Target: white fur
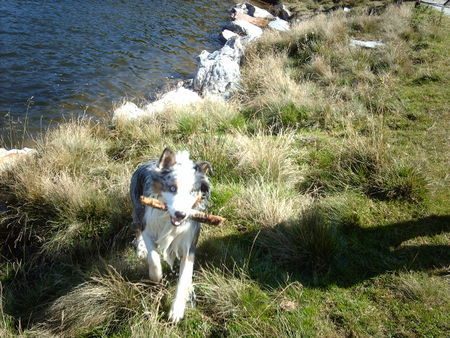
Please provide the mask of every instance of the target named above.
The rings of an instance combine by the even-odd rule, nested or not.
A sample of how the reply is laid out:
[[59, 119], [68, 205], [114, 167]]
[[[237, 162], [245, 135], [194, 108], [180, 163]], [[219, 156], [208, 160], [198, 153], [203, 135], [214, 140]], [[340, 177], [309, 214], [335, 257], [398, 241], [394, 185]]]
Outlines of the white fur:
[[189, 253], [190, 248], [193, 241], [194, 233], [191, 229], [192, 225], [191, 221], [186, 220], [178, 227], [173, 226], [167, 213], [147, 207], [144, 216], [146, 227], [141, 236], [137, 237], [138, 251], [144, 241], [146, 249], [149, 268], [149, 278], [155, 282], [160, 282], [162, 277], [162, 270], [159, 252], [165, 260], [172, 268], [175, 258], [180, 259], [180, 274], [175, 296], [169, 315], [169, 320], [175, 323], [183, 318], [187, 301], [192, 291], [193, 259], [190, 258]]
[[193, 261], [187, 256], [181, 260], [180, 265], [180, 275], [176, 291], [175, 299], [172, 305], [171, 309], [169, 313], [169, 319], [174, 322], [178, 322], [179, 320], [183, 318], [186, 305], [186, 303], [192, 291], [192, 287]]
[[185, 220], [180, 226], [173, 226], [167, 213], [154, 209], [150, 207], [146, 207], [145, 215], [144, 218], [146, 226], [142, 236], [148, 253], [150, 254], [151, 250], [156, 250], [161, 253], [164, 260], [172, 267], [175, 259], [180, 259], [188, 255], [190, 247], [194, 237], [194, 234], [191, 230], [192, 224], [189, 219]]
[[[176, 162], [171, 169], [177, 184], [177, 192], [162, 192], [160, 196], [167, 206], [168, 212], [146, 206], [143, 219], [145, 227], [142, 233], [136, 239], [137, 255], [142, 258], [147, 257], [149, 268], [149, 278], [155, 282], [160, 282], [162, 278], [162, 271], [160, 253], [165, 261], [172, 267], [175, 259], [180, 259], [180, 273], [175, 296], [169, 315], [169, 320], [175, 323], [183, 318], [187, 300], [193, 291], [192, 284], [192, 279], [194, 259], [194, 254], [190, 252], [196, 235], [198, 231], [198, 224], [187, 218], [181, 221], [177, 227], [172, 222], [176, 212], [184, 212], [188, 217], [198, 197], [192, 190], [196, 180], [194, 164], [189, 158], [189, 152], [181, 152], [176, 154]], [[155, 195], [150, 197], [159, 197]]]
[[177, 184], [177, 193], [163, 192], [162, 196], [166, 204], [168, 211], [173, 217], [177, 211], [184, 212], [188, 217], [198, 196], [193, 195], [191, 192], [193, 186], [195, 182], [195, 174], [194, 163], [189, 158], [189, 153], [185, 151], [176, 154], [176, 163], [173, 167], [173, 173], [176, 178]]
[[143, 239], [142, 233], [138, 235], [133, 242], [134, 245], [135, 243], [136, 248], [137, 256], [142, 259], [146, 258], [148, 253], [147, 248]]

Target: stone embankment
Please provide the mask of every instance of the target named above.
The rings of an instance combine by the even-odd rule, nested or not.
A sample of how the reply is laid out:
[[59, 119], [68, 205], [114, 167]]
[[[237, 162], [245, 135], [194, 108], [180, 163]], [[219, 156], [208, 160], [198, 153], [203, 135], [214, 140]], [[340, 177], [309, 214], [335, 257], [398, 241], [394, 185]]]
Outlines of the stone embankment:
[[199, 102], [206, 98], [220, 100], [229, 98], [235, 91], [239, 89], [241, 76], [240, 71], [240, 64], [247, 44], [261, 37], [264, 29], [272, 29], [282, 31], [289, 30], [290, 26], [288, 21], [292, 16], [286, 6], [282, 5], [272, 6], [273, 13], [246, 2], [236, 4], [230, 11], [230, 20], [219, 35], [224, 44], [222, 48], [213, 52], [204, 51], [197, 57], [198, 69], [193, 79], [180, 82], [176, 88], [162, 95], [160, 99], [140, 107], [131, 102], [125, 102], [114, 111], [113, 122], [133, 119], [151, 116], [168, 108], [184, 106]]

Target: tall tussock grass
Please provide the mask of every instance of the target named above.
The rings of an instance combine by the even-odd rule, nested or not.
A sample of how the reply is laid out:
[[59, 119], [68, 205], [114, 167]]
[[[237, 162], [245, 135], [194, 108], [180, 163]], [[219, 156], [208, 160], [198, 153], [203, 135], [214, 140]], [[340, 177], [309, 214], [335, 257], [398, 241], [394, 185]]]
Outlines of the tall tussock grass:
[[247, 55], [249, 67], [243, 69], [243, 86], [245, 90], [244, 98], [245, 108], [244, 114], [248, 119], [258, 121], [270, 130], [274, 132], [288, 128], [303, 126], [308, 125], [310, 111], [314, 111], [320, 98], [315, 91], [315, 85], [308, 83], [297, 83], [294, 78], [293, 70], [285, 66], [289, 59], [287, 53], [283, 51], [277, 52], [270, 52], [261, 57], [251, 51]]
[[304, 207], [310, 203], [310, 199], [308, 195], [302, 196], [295, 191], [284, 185], [275, 185], [263, 180], [256, 180], [250, 183], [233, 198], [231, 202], [239, 212], [238, 213], [239, 217], [243, 219], [264, 227], [270, 227], [290, 219], [299, 213]]
[[[211, 311], [212, 319], [220, 326], [223, 333], [233, 335], [237, 334], [242, 331], [247, 332], [255, 336], [262, 336], [261, 332], [265, 332], [265, 335], [272, 335], [277, 333], [277, 328], [272, 325], [270, 319], [275, 313], [277, 305], [275, 301], [266, 295], [255, 282], [250, 279], [246, 272], [238, 268], [231, 270], [227, 269], [223, 270], [211, 268], [209, 269], [202, 269], [198, 277], [199, 301], [199, 306], [206, 307]], [[231, 326], [226, 325], [230, 318], [237, 319], [235, 325]]]
[[[11, 227], [11, 224], [19, 229], [20, 237], [33, 243], [50, 255], [66, 251], [84, 242], [88, 243], [106, 232], [112, 227], [121, 227], [128, 222], [130, 209], [128, 198], [128, 182], [131, 170], [125, 165], [111, 161], [107, 154], [109, 144], [100, 125], [86, 121], [78, 120], [61, 125], [47, 134], [37, 144], [40, 154], [1, 175], [0, 179], [12, 203], [6, 214], [5, 226]], [[28, 229], [30, 233], [22, 233]]]
[[433, 283], [429, 283], [427, 280], [428, 276], [426, 274], [418, 272], [420, 273], [405, 273], [394, 276], [390, 282], [390, 289], [400, 297], [406, 300], [428, 303], [441, 303], [442, 306], [445, 306], [445, 302], [446, 294], [445, 296], [446, 287], [441, 279], [432, 276]]
[[[135, 283], [128, 281], [113, 268], [109, 266], [105, 274], [98, 273], [91, 280], [78, 286], [69, 293], [57, 299], [42, 315], [43, 323], [36, 326], [31, 330], [51, 332], [52, 334], [70, 337], [83, 335], [96, 334], [106, 335], [128, 325], [134, 321], [145, 320], [151, 323], [155, 332], [164, 329], [164, 325], [160, 324], [162, 298], [165, 294], [165, 290], [156, 286], [152, 288], [141, 283]], [[97, 331], [100, 326], [101, 330]]]
[[426, 181], [418, 166], [395, 158], [387, 150], [387, 146], [379, 135], [375, 137], [353, 137], [345, 140], [341, 146], [336, 146], [311, 153], [310, 163], [312, 168], [301, 185], [307, 190], [318, 194], [336, 191], [344, 191], [349, 188], [359, 190], [371, 197], [384, 200], [403, 200], [415, 203], [423, 202], [426, 192]]
[[[328, 129], [343, 125], [349, 120], [357, 121], [361, 116], [399, 113], [403, 109], [394, 94], [393, 88], [397, 83], [399, 76], [409, 74], [412, 65], [411, 54], [417, 39], [411, 32], [412, 10], [404, 7], [389, 7], [384, 14], [378, 16], [368, 15], [357, 11], [351, 16], [339, 11], [329, 15], [319, 15], [307, 21], [294, 25], [288, 33], [270, 32], [255, 44], [246, 57], [244, 87], [246, 91], [243, 100], [247, 110], [247, 116], [260, 119], [269, 127], [276, 128], [291, 126], [300, 127], [316, 127]], [[376, 49], [367, 49], [349, 46], [352, 39], [383, 41], [386, 44]]]
[[237, 164], [237, 170], [240, 175], [249, 177], [252, 176], [261, 177], [267, 181], [283, 184], [290, 184], [294, 185], [301, 180], [301, 170], [295, 160], [300, 156], [301, 151], [295, 147], [296, 137], [294, 133], [289, 131], [281, 132], [276, 135], [269, 134], [261, 131], [249, 137], [248, 135], [237, 134], [233, 137], [233, 141], [235, 149], [234, 154]]

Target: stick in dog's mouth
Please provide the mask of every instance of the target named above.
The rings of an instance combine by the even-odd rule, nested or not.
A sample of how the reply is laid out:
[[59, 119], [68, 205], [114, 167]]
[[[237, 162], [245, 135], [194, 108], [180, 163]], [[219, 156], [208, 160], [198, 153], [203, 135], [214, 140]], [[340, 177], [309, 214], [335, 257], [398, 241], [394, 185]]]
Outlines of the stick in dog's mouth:
[[[189, 217], [195, 221], [212, 225], [219, 225], [223, 223], [226, 219], [222, 217], [205, 213], [199, 211], [193, 210]], [[167, 210], [166, 205], [162, 202], [156, 199], [148, 197], [141, 196], [141, 203], [148, 206], [161, 210]], [[171, 216], [171, 221], [174, 226], [180, 225], [182, 222], [175, 219], [174, 221]]]

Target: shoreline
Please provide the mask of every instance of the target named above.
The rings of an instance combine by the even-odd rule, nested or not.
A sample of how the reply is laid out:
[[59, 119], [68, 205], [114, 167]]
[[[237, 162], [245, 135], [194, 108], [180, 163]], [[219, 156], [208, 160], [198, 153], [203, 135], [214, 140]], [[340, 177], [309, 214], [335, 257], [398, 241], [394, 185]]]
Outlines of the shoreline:
[[[175, 81], [175, 85], [162, 85], [169, 90], [153, 94], [159, 98], [140, 107], [131, 101], [124, 101], [118, 106], [112, 109], [112, 120], [114, 124], [118, 120], [130, 120], [149, 116], [174, 106], [188, 106], [193, 103], [199, 102], [204, 99], [226, 99], [230, 97], [230, 90], [237, 89], [240, 81], [240, 63], [244, 53], [244, 45], [262, 35], [261, 29], [252, 23], [239, 20], [240, 24], [231, 27], [227, 30], [227, 26], [234, 21], [231, 17], [232, 12], [248, 13], [247, 4], [252, 10], [251, 17], [256, 18], [271, 15], [268, 10], [274, 11], [275, 6], [268, 1], [252, 1], [262, 7], [259, 7], [248, 2], [236, 3], [228, 12], [228, 24], [216, 35], [223, 39], [223, 31], [233, 34], [223, 41], [224, 45], [219, 49], [210, 53], [205, 50], [197, 57], [198, 67], [193, 79]], [[10, 159], [13, 164], [17, 157], [26, 157], [37, 152], [24, 150], [30, 148], [17, 148], [9, 147], [12, 149], [1, 148], [0, 159], [5, 166]], [[25, 140], [24, 136], [15, 136], [14, 139], [22, 139], [21, 146], [32, 146], [34, 140], [30, 139]], [[222, 74], [211, 80], [211, 75], [218, 70]], [[211, 63], [211, 55], [213, 55], [213, 59]], [[221, 61], [225, 58], [225, 64]], [[229, 31], [234, 30], [238, 33]], [[276, 16], [271, 18], [274, 20]]]
[[287, 7], [281, 4], [273, 6], [264, 2], [271, 12], [248, 2], [236, 3], [229, 11], [229, 20], [219, 35], [224, 44], [221, 49], [211, 52], [203, 50], [197, 58], [198, 68], [192, 79], [179, 81], [174, 89], [159, 94], [160, 98], [141, 107], [130, 101], [126, 101], [114, 110], [112, 119], [113, 123], [120, 121], [130, 120], [148, 117], [161, 112], [168, 108], [186, 106], [207, 99], [217, 100], [231, 98], [233, 91], [239, 90], [240, 82], [240, 66], [241, 60], [244, 55], [246, 45], [262, 36], [264, 29], [272, 29], [282, 31], [289, 30], [289, 20], [292, 16]]

